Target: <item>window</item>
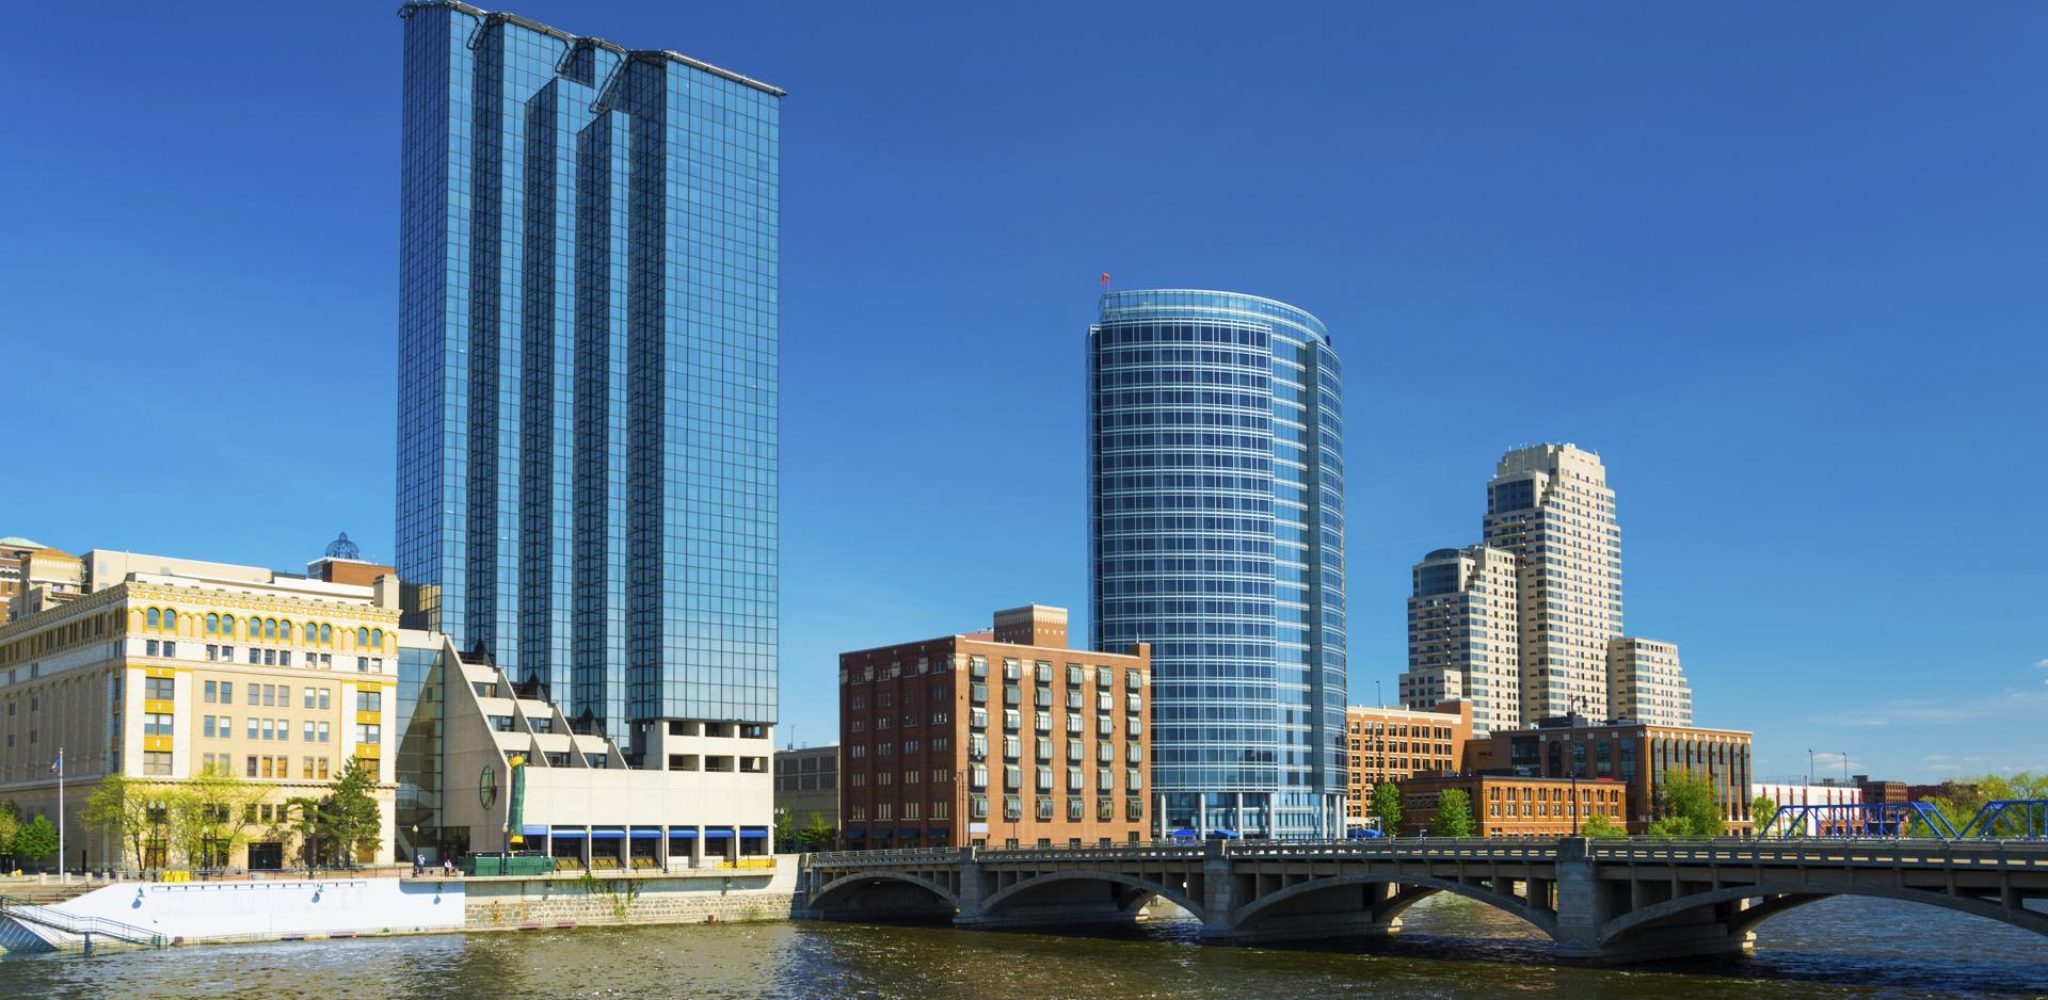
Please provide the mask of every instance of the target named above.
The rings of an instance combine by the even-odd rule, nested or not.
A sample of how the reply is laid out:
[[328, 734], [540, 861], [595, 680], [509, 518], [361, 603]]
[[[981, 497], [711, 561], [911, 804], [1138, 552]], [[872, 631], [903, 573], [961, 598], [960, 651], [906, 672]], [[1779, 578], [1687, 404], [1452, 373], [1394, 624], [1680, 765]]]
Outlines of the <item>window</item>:
[[253, 665], [260, 665], [262, 661], [261, 649], [252, 646], [248, 651], [247, 662]]
[[144, 714], [144, 736], [173, 736], [173, 716], [169, 714], [155, 713]]
[[381, 726], [373, 724], [357, 724], [356, 743], [363, 745], [378, 745], [381, 741]]
[[203, 736], [207, 738], [212, 738], [216, 736], [216, 731], [215, 727], [216, 719], [213, 715], [203, 716]]
[[143, 773], [147, 776], [170, 776], [172, 772], [172, 753], [168, 751], [144, 751], [143, 756]]
[[276, 739], [275, 728], [275, 721], [270, 719], [261, 720], [262, 739], [268, 741]]
[[281, 650], [278, 655], [279, 661], [279, 665], [284, 666], [290, 666], [292, 654], [290, 650]]
[[259, 723], [256, 718], [252, 717], [246, 720], [246, 734], [247, 738], [253, 740], [258, 738], [259, 730]]
[[277, 685], [265, 684], [261, 686], [261, 704], [266, 707], [274, 707], [276, 703]]
[[359, 628], [357, 636], [357, 645], [358, 649], [362, 649], [367, 648], [370, 644], [370, 638], [371, 634], [369, 628]]
[[970, 795], [969, 804], [969, 813], [971, 819], [987, 819], [989, 815], [988, 797], [984, 794]]
[[170, 678], [163, 678], [151, 677], [145, 679], [145, 698], [151, 700], [163, 700], [168, 701], [174, 699], [174, 680]]
[[278, 622], [274, 619], [265, 619], [263, 623], [263, 637], [267, 640], [276, 640], [278, 636]]
[[217, 613], [210, 613], [206, 615], [204, 628], [207, 635], [216, 635], [219, 633], [220, 617]]
[[311, 721], [307, 721], [303, 723], [302, 732], [302, 737], [303, 741], [308, 743], [315, 742], [315, 723]]
[[318, 709], [324, 711], [330, 709], [330, 691], [326, 689], [321, 689], [318, 693]]
[[369, 691], [359, 690], [356, 694], [356, 711], [361, 712], [381, 712], [381, 691]]
[[1111, 668], [1106, 666], [1099, 666], [1096, 668], [1097, 674], [1097, 686], [1105, 688], [1112, 686], [1113, 682], [1113, 672]]
[[218, 695], [218, 682], [212, 680], [204, 681], [203, 690], [203, 698], [205, 703], [210, 704], [216, 703]]
[[1019, 711], [1015, 710], [1005, 710], [1004, 715], [1004, 727], [1006, 731], [1017, 731], [1021, 729], [1021, 715]]
[[308, 687], [304, 690], [303, 701], [303, 707], [308, 710], [313, 710], [316, 706], [316, 689], [312, 687]]
[[1006, 795], [1004, 801], [1004, 819], [1009, 820], [1017, 820], [1022, 818], [1022, 810], [1021, 795]]
[[223, 615], [221, 618], [221, 634], [229, 638], [235, 637], [236, 619], [231, 615]]
[[[318, 631], [317, 626], [313, 623], [309, 622], [304, 625], [303, 632], [303, 642], [307, 644], [312, 644], [316, 642], [318, 638]], [[310, 778], [311, 764], [311, 759], [308, 758], [307, 772]]]
[[332, 629], [331, 625], [323, 623], [320, 627], [319, 641], [323, 644], [332, 644]]
[[155, 608], [149, 608], [146, 613], [147, 628], [156, 629], [161, 627], [161, 612]]
[[246, 777], [250, 778], [254, 778], [258, 777], [258, 759], [255, 755], [246, 756]]

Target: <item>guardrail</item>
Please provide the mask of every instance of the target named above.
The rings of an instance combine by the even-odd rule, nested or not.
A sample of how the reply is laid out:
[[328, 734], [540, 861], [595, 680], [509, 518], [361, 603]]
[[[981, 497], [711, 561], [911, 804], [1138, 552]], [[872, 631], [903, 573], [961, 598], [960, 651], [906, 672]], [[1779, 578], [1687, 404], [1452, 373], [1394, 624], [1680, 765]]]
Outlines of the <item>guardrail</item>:
[[[805, 855], [806, 867], [868, 868], [955, 864], [973, 860], [989, 863], [1189, 861], [1215, 856], [1249, 860], [1433, 860], [1536, 863], [1556, 862], [1567, 839], [1408, 838], [1377, 840], [1167, 842], [1075, 848], [922, 848], [876, 851], [844, 851]], [[1816, 839], [1791, 841], [1738, 838], [1665, 839], [1640, 837], [1584, 840], [1584, 857], [1595, 861], [1804, 864], [1990, 866], [2048, 867], [2048, 843], [2037, 841], [1947, 841], [1939, 839]]]
[[99, 917], [80, 916], [6, 896], [0, 896], [0, 916], [85, 938], [89, 948], [92, 935], [153, 948], [164, 947], [165, 941], [162, 935], [150, 930]]

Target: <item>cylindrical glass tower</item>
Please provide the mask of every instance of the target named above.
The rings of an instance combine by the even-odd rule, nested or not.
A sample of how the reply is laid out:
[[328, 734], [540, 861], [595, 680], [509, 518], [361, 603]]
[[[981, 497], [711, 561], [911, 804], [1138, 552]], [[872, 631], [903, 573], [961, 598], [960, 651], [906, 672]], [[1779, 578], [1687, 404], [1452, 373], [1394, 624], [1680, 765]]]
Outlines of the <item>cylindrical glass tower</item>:
[[1341, 834], [1346, 683], [1340, 368], [1324, 325], [1313, 315], [1272, 299], [1215, 291], [1154, 290], [1105, 293], [1089, 341], [1091, 649], [1119, 649], [1139, 641], [1152, 643], [1153, 786], [1161, 832], [1231, 830], [1247, 836], [1303, 837]]

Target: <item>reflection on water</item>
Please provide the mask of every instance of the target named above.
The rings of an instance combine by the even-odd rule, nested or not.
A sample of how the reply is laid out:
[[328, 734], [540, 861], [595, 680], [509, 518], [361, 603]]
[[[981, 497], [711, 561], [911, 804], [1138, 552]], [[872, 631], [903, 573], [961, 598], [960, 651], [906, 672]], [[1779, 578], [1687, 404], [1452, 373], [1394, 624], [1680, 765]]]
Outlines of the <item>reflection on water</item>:
[[895, 998], [941, 1000], [997, 997], [1204, 1000], [1211, 998], [1494, 998], [1504, 993], [1595, 1000], [1653, 995], [1664, 1000], [1895, 996], [2027, 996], [2048, 994], [2048, 939], [1960, 914], [1876, 900], [1838, 899], [1813, 904], [1763, 925], [1757, 958], [1613, 970], [1554, 965], [1541, 932], [1477, 901], [1440, 895], [1410, 910], [1399, 938], [1314, 949], [1257, 949], [1197, 946], [1190, 922], [1162, 920], [1116, 938], [955, 931], [945, 928], [775, 924], [597, 929], [194, 948], [82, 957], [41, 957], [0, 962], [0, 997], [503, 997]]

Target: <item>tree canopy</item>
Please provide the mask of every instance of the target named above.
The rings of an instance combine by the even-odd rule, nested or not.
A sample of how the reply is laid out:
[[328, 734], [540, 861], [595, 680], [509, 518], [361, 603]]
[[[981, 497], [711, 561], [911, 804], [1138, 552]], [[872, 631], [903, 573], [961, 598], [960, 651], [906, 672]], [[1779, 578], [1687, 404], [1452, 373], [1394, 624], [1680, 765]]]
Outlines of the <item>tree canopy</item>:
[[1666, 772], [1658, 796], [1658, 805], [1662, 815], [1649, 828], [1650, 835], [1664, 838], [1721, 836], [1726, 830], [1726, 820], [1712, 781], [1708, 776], [1691, 770], [1671, 770]]
[[1614, 839], [1627, 837], [1626, 830], [1612, 822], [1605, 814], [1596, 812], [1589, 815], [1581, 822], [1579, 829], [1581, 836], [1599, 839]]
[[1464, 789], [1452, 788], [1440, 792], [1436, 817], [1433, 825], [1436, 832], [1443, 836], [1464, 837], [1474, 835], [1474, 822], [1469, 795]]
[[1390, 836], [1397, 832], [1403, 817], [1403, 810], [1400, 791], [1397, 786], [1391, 783], [1382, 783], [1375, 788], [1371, 797], [1370, 810], [1371, 815], [1379, 819], [1381, 832]]
[[15, 857], [26, 860], [34, 860], [50, 856], [57, 851], [59, 844], [58, 832], [47, 815], [39, 815], [20, 828], [13, 838], [10, 851]]

